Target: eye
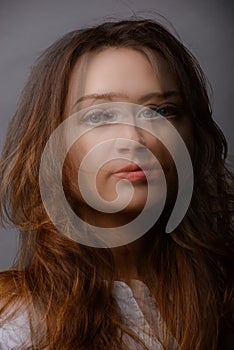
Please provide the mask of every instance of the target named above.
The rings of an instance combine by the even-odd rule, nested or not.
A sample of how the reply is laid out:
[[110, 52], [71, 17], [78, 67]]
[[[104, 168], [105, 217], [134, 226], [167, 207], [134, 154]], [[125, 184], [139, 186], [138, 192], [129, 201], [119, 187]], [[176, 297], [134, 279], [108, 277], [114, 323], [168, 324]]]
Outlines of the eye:
[[147, 120], [155, 119], [159, 117], [157, 112], [156, 109], [149, 107], [148, 108], [144, 108], [138, 115], [138, 118], [149, 119]]
[[91, 110], [90, 110], [83, 116], [82, 120], [85, 124], [98, 126], [101, 125], [112, 123], [119, 121], [121, 115], [121, 111], [119, 109], [115, 108], [103, 109], [96, 108]]
[[160, 118], [160, 114], [157, 111], [157, 107], [145, 107], [138, 113], [137, 117], [138, 119], [147, 120], [152, 120]]
[[103, 118], [104, 111], [101, 109], [93, 109], [91, 110], [90, 110], [86, 113], [84, 115], [82, 119], [82, 122], [86, 124], [92, 125], [96, 125], [102, 122]]
[[178, 107], [170, 105], [165, 105], [167, 106], [157, 107], [159, 106], [146, 107], [138, 114], [138, 118], [142, 118], [146, 120], [152, 120], [157, 119], [161, 117], [166, 118], [171, 118], [178, 117], [180, 114]]
[[166, 118], [170, 118], [179, 116], [180, 115], [180, 111], [179, 110], [176, 106], [172, 106], [168, 105], [169, 106], [164, 106], [160, 108], [157, 108], [157, 113]]

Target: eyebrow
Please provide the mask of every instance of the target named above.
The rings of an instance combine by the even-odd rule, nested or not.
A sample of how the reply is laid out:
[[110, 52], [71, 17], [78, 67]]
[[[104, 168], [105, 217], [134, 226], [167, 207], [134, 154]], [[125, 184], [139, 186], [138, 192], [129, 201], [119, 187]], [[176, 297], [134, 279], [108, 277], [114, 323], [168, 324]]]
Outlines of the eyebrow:
[[[114, 98], [118, 97], [130, 99], [128, 95], [123, 93], [110, 92], [110, 93], [97, 94], [95, 93], [82, 96], [76, 101], [75, 105], [76, 105], [86, 100], [92, 99], [95, 100], [106, 100], [110, 101]], [[145, 95], [140, 98], [138, 102], [141, 103], [145, 102], [145, 101], [155, 97], [160, 98], [166, 98], [175, 96], [179, 96], [179, 94], [177, 91], [171, 90], [170, 91], [166, 91], [162, 93], [158, 92], [152, 92]]]

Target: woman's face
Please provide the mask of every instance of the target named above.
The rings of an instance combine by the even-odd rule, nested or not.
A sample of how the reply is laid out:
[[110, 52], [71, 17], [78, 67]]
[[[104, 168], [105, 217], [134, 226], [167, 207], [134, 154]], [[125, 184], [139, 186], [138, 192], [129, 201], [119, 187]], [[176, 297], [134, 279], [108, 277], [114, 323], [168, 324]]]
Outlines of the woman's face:
[[[98, 194], [105, 200], [111, 202], [117, 198], [116, 184], [121, 180], [127, 180], [122, 183], [119, 194], [120, 198], [129, 195], [127, 188], [131, 182], [133, 191], [132, 199], [122, 213], [136, 213], [142, 210], [147, 199], [148, 191], [154, 191], [155, 203], [163, 197], [162, 174], [156, 161], [161, 164], [167, 183], [167, 203], [174, 199], [177, 188], [177, 177], [174, 162], [167, 149], [159, 139], [150, 130], [160, 134], [176, 151], [177, 147], [176, 139], [166, 125], [158, 123], [156, 115], [166, 119], [177, 129], [190, 151], [192, 150], [192, 130], [188, 116], [183, 113], [183, 105], [176, 81], [165, 60], [158, 53], [156, 57], [156, 64], [154, 69], [144, 52], [126, 48], [107, 48], [89, 58], [85, 68], [82, 72], [80, 62], [76, 64], [71, 77], [67, 102], [67, 115], [71, 115], [80, 110], [80, 128], [87, 128], [91, 129], [82, 135], [72, 146], [69, 153], [74, 167], [72, 178], [77, 185], [77, 175], [78, 171], [85, 174], [82, 181], [84, 188], [88, 193], [94, 180], [93, 175], [98, 167], [95, 183]], [[87, 201], [82, 198], [78, 185], [76, 193], [78, 201], [82, 202]], [[82, 169], [81, 163], [91, 150], [90, 158]], [[81, 72], [83, 81], [81, 88]]]

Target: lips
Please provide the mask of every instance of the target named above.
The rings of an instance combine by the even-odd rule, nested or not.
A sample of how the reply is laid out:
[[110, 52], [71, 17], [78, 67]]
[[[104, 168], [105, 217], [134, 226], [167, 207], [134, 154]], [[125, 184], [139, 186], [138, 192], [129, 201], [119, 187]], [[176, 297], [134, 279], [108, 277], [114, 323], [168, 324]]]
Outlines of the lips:
[[140, 166], [136, 164], [132, 163], [120, 169], [113, 174], [116, 177], [120, 179], [126, 179], [133, 182], [136, 181], [142, 180], [146, 181], [146, 176], [147, 174], [147, 178], [152, 176], [153, 175], [155, 176], [156, 171], [158, 174], [159, 167], [154, 164], [144, 164]]
[[130, 164], [122, 168], [118, 171], [117, 172], [117, 173], [124, 172], [128, 172], [141, 171], [142, 169], [141, 167], [137, 165], [132, 163], [133, 164]]

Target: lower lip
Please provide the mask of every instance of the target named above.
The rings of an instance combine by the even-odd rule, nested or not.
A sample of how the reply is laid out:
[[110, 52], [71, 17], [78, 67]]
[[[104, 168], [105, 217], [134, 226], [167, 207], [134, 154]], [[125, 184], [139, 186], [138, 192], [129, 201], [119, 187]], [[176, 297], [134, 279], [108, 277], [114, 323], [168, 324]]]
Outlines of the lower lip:
[[158, 176], [160, 172], [159, 169], [157, 169], [152, 170], [148, 170], [142, 171], [142, 170], [127, 172], [123, 172], [115, 173], [114, 176], [120, 179], [125, 179], [131, 181], [131, 182], [143, 180], [150, 179], [154, 178]]

